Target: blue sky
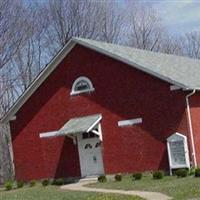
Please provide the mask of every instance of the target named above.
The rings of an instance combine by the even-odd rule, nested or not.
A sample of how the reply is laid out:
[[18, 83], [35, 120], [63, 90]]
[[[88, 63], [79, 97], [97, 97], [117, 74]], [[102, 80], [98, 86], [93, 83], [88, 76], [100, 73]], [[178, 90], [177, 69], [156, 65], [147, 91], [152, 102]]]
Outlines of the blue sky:
[[200, 31], [200, 0], [152, 0], [144, 1], [153, 5], [156, 10], [160, 13], [166, 26], [170, 33], [179, 35], [180, 34], [186, 32], [196, 31]]

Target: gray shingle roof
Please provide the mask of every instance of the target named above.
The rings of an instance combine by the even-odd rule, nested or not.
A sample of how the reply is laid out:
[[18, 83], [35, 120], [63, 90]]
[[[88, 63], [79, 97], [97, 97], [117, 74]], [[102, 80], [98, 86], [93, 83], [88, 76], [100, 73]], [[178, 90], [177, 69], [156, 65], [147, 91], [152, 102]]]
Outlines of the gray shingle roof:
[[171, 83], [187, 89], [200, 89], [200, 60], [179, 56], [154, 52], [143, 50], [133, 48], [119, 45], [102, 42], [86, 39], [78, 38], [73, 39], [78, 43], [105, 54], [122, 61], [130, 65], [139, 69]]

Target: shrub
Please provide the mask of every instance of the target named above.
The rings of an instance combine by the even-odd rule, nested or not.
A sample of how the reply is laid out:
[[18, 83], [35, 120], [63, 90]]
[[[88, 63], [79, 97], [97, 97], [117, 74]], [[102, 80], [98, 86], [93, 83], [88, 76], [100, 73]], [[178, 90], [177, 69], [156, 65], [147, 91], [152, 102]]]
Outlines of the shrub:
[[64, 185], [65, 184], [65, 180], [62, 178], [58, 178], [60, 179], [56, 179], [51, 183], [54, 185]]
[[13, 187], [13, 181], [6, 181], [4, 185], [5, 186], [5, 190], [11, 190]]
[[22, 188], [24, 186], [24, 182], [22, 181], [17, 181], [17, 188]]
[[101, 182], [102, 183], [107, 181], [107, 179], [105, 175], [100, 175], [98, 178], [98, 182]]
[[140, 180], [142, 177], [142, 173], [135, 173], [131, 176], [136, 180]]
[[44, 186], [48, 186], [50, 183], [51, 182], [47, 179], [44, 179], [42, 182], [43, 187]]
[[196, 168], [195, 171], [195, 177], [200, 177], [200, 168]]
[[195, 168], [193, 167], [191, 167], [188, 174], [191, 175], [195, 175]]
[[116, 174], [114, 178], [115, 178], [116, 181], [122, 181], [122, 175], [120, 174]]
[[64, 183], [62, 184], [71, 184], [77, 182], [73, 179], [64, 179]]
[[153, 173], [153, 179], [162, 179], [164, 176], [164, 172], [162, 171], [156, 171], [154, 172]]
[[31, 180], [29, 184], [30, 187], [32, 187], [36, 185], [36, 180]]
[[188, 170], [186, 169], [179, 169], [175, 171], [175, 175], [178, 177], [186, 177], [188, 174]]

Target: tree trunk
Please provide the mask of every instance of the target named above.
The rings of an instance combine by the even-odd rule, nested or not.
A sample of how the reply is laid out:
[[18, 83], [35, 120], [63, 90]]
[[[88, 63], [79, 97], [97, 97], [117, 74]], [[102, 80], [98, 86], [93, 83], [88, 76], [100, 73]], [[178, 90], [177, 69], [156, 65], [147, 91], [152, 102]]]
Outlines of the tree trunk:
[[10, 129], [9, 124], [2, 124], [0, 123], [0, 160], [0, 184], [4, 183], [7, 180], [13, 180], [14, 178], [14, 166], [13, 159], [12, 144], [11, 140]]

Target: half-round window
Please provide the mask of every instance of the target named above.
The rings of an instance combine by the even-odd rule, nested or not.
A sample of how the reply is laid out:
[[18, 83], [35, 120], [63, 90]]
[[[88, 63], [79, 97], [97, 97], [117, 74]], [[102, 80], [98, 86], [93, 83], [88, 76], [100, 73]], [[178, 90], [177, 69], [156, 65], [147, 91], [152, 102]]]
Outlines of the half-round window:
[[74, 82], [72, 86], [71, 95], [75, 95], [77, 94], [90, 92], [94, 91], [94, 88], [92, 82], [86, 77], [81, 77], [77, 78]]

